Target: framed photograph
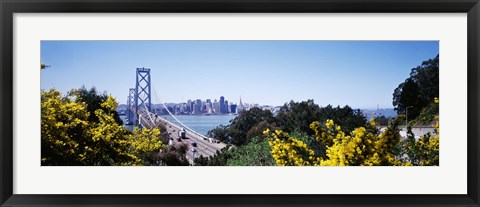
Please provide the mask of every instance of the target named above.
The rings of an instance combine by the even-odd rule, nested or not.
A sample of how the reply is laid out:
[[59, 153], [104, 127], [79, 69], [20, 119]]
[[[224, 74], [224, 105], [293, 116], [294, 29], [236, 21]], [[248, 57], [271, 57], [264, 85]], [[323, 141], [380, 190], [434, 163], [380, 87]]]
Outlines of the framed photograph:
[[2, 65], [1, 98], [1, 206], [212, 206], [368, 206], [372, 205], [429, 206], [479, 206], [478, 80], [479, 76], [479, 0], [359, 1], [241, 1], [121, 1], [0, 1], [2, 24], [0, 61]]

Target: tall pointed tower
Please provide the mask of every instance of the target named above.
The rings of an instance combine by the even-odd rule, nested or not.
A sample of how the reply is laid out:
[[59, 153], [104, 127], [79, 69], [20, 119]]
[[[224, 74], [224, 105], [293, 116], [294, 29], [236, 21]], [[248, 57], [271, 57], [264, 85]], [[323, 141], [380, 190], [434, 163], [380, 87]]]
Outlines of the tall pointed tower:
[[237, 108], [238, 113], [239, 112], [243, 111], [244, 107], [243, 109], [243, 104], [241, 99], [241, 95], [240, 97], [239, 104]]

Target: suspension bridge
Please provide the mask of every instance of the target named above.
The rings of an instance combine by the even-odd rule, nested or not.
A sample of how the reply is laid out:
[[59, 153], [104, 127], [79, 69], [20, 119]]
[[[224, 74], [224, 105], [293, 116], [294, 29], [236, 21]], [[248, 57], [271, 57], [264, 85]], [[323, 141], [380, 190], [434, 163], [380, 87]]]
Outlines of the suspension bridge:
[[189, 148], [186, 155], [191, 165], [194, 165], [194, 158], [195, 158], [201, 155], [207, 157], [214, 155], [217, 151], [226, 146], [226, 144], [219, 142], [215, 139], [206, 136], [197, 132], [184, 124], [171, 113], [165, 103], [160, 101], [156, 93], [153, 94], [159, 103], [165, 108], [167, 112], [176, 122], [176, 124], [152, 112], [152, 108], [151, 99], [152, 91], [150, 74], [151, 70], [148, 68], [136, 68], [136, 81], [135, 88], [130, 88], [127, 99], [128, 108], [126, 112], [127, 120], [127, 124], [149, 129], [158, 128], [163, 125], [166, 127], [167, 131], [163, 131], [160, 133], [168, 133], [170, 137], [169, 145], [174, 145], [187, 144]]

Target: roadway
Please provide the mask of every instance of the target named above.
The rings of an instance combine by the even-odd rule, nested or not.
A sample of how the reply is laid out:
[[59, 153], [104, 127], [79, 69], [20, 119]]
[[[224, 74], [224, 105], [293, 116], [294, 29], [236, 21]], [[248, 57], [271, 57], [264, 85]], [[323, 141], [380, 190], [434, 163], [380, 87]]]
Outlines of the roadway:
[[[204, 136], [201, 136], [186, 129], [186, 134], [185, 139], [181, 139], [178, 134], [178, 131], [183, 129], [183, 128], [161, 117], [151, 114], [148, 116], [152, 117], [152, 121], [154, 121], [154, 124], [150, 124], [144, 123], [141, 125], [146, 126], [150, 126], [154, 125], [159, 126], [157, 125], [161, 123], [166, 126], [167, 132], [165, 133], [169, 133], [171, 139], [169, 144], [177, 145], [183, 143], [187, 143], [189, 148], [186, 154], [187, 160], [193, 165], [193, 157], [194, 155], [192, 151], [193, 147], [192, 143], [196, 143], [197, 147], [197, 151], [195, 153], [195, 157], [199, 157], [201, 155], [205, 157], [213, 156], [217, 151], [225, 147], [227, 145], [220, 142], [216, 142], [216, 140], [212, 138], [208, 138]], [[147, 121], [143, 119], [139, 120]]]

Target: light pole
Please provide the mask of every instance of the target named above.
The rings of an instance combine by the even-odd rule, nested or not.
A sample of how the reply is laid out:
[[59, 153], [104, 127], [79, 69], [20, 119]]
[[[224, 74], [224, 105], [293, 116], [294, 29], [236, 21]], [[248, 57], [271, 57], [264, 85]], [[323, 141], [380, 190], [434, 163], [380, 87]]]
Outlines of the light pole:
[[192, 162], [193, 166], [195, 166], [195, 153], [197, 152], [197, 148], [195, 147], [192, 148], [193, 155]]
[[407, 107], [406, 108], [406, 126], [408, 126], [408, 108], [412, 107], [414, 106], [409, 106]]

